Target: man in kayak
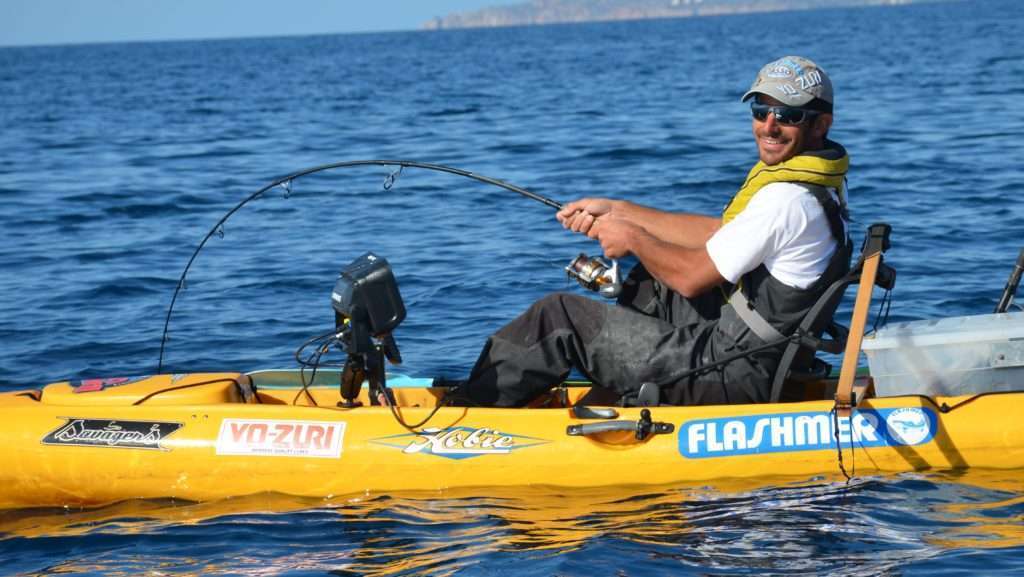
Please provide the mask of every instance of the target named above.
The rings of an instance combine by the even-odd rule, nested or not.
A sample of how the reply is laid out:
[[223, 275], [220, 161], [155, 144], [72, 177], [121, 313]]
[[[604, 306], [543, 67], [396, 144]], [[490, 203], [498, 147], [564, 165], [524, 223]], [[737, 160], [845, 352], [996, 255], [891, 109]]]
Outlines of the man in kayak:
[[753, 133], [760, 159], [722, 215], [710, 216], [662, 211], [621, 200], [588, 197], [565, 205], [556, 216], [565, 228], [598, 240], [607, 258], [617, 259], [632, 253], [640, 262], [629, 275], [615, 306], [579, 295], [559, 293], [545, 297], [489, 338], [459, 395], [472, 405], [520, 407], [565, 379], [573, 368], [621, 397], [636, 396], [643, 383], [654, 383], [660, 393], [657, 402], [676, 405], [753, 403], [769, 401], [771, 384], [783, 347], [756, 352], [702, 374], [685, 374], [692, 369], [790, 335], [825, 289], [849, 270], [850, 246], [846, 230], [845, 176], [849, 159], [842, 146], [826, 138], [833, 119], [833, 92], [830, 79], [821, 68], [807, 58], [787, 56], [764, 66], [741, 101], [750, 101]]

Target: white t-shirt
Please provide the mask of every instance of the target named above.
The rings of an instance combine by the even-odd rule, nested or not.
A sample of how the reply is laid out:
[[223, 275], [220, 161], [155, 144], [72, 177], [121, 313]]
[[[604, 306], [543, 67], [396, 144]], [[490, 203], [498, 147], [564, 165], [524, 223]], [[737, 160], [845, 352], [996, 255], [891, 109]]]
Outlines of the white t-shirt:
[[[803, 289], [811, 285], [824, 272], [837, 245], [832, 236], [827, 218], [820, 204], [803, 184], [787, 182], [767, 184], [757, 192], [744, 210], [711, 237], [706, 246], [711, 259], [722, 277], [734, 284], [745, 274], [763, 263], [773, 277], [787, 285]], [[835, 198], [835, 191], [829, 190]]]

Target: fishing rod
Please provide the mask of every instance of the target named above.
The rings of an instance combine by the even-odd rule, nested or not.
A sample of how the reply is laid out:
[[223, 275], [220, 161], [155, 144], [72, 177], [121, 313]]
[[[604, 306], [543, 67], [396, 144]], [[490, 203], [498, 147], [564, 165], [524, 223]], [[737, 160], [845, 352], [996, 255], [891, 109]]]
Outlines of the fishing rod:
[[[563, 204], [549, 198], [501, 180], [451, 166], [407, 160], [388, 160], [376, 159], [344, 161], [306, 168], [276, 179], [243, 199], [223, 215], [206, 234], [190, 257], [179, 278], [166, 315], [161, 341], [157, 371], [161, 373], [171, 317], [178, 297], [185, 284], [187, 275], [192, 265], [209, 240], [215, 235], [223, 236], [223, 226], [233, 215], [250, 202], [262, 196], [267, 192], [281, 186], [290, 195], [293, 181], [304, 176], [331, 170], [364, 166], [386, 166], [399, 168], [387, 176], [383, 186], [385, 191], [390, 190], [405, 168], [415, 168], [456, 175], [499, 187], [541, 203], [556, 210], [562, 210]], [[615, 298], [621, 290], [621, 280], [617, 260], [610, 266], [599, 257], [589, 257], [581, 254], [565, 268], [568, 275], [578, 281], [583, 287], [597, 292], [607, 298]]]
[[1024, 249], [1022, 249], [1017, 260], [994, 312], [998, 314], [1006, 312], [1014, 300], [1016, 291], [1020, 282], [1022, 274], [1024, 271]]

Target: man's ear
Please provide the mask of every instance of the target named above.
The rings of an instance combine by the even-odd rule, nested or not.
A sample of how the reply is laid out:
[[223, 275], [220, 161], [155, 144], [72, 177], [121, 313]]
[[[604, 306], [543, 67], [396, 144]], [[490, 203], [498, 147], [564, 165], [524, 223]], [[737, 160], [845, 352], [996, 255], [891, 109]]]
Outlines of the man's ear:
[[833, 119], [833, 115], [828, 113], [819, 114], [815, 120], [813, 128], [814, 134], [819, 138], [824, 138], [827, 134], [832, 124]]

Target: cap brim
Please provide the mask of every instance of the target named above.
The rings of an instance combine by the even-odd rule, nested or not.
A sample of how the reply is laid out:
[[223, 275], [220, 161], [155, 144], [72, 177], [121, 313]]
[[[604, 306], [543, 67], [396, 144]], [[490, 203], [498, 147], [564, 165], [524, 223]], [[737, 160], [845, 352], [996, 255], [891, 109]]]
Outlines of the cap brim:
[[779, 101], [785, 105], [797, 107], [802, 106], [810, 102], [814, 99], [814, 95], [805, 94], [801, 94], [797, 96], [790, 96], [784, 97], [780, 95], [774, 94], [758, 89], [752, 89], [745, 93], [741, 99], [741, 102], [745, 101], [758, 94], [764, 95]]

